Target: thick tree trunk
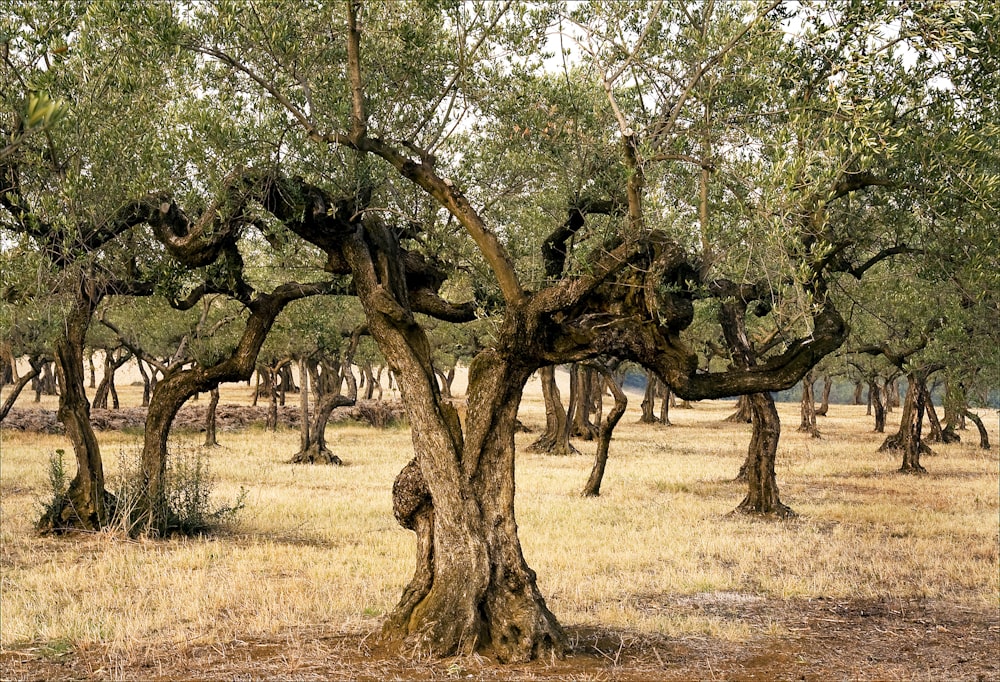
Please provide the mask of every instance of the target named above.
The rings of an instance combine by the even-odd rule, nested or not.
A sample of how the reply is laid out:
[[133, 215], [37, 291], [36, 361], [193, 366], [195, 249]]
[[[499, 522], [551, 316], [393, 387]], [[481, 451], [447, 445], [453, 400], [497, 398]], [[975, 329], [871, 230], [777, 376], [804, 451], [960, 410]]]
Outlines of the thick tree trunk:
[[437, 376], [439, 380], [442, 397], [449, 399], [452, 398], [452, 387], [456, 372], [454, 365], [446, 372], [440, 369], [435, 370]]
[[571, 436], [587, 441], [594, 440], [598, 435], [598, 427], [590, 420], [594, 409], [593, 396], [593, 378], [594, 370], [588, 365], [576, 363], [571, 370], [576, 376], [575, 393], [571, 391], [570, 402], [573, 406], [572, 412], [573, 418], [571, 426]]
[[656, 423], [655, 410], [655, 406], [656, 384], [658, 379], [651, 370], [647, 370], [646, 377], [646, 384], [643, 399], [640, 405], [641, 412], [640, 423]]
[[802, 393], [800, 405], [800, 409], [801, 419], [798, 431], [810, 433], [813, 438], [819, 438], [820, 434], [816, 424], [816, 419], [814, 395], [813, 388], [814, 378], [812, 372], [808, 372], [803, 379], [802, 386]]
[[908, 388], [902, 411], [901, 422], [898, 432], [886, 438], [878, 451], [901, 451], [903, 458], [900, 473], [925, 473], [926, 469], [920, 464], [920, 455], [933, 453], [921, 437], [923, 419], [927, 398], [927, 393], [925, 385], [926, 373], [913, 371], [907, 376]]
[[[325, 439], [326, 427], [333, 410], [337, 407], [351, 405], [356, 402], [350, 398], [340, 394], [331, 392], [323, 395], [316, 404], [308, 433], [308, 440], [303, 442], [300, 451], [291, 458], [290, 463], [324, 464], [341, 465], [342, 461], [338, 456], [328, 449]], [[304, 414], [302, 419], [309, 421]], [[305, 388], [303, 383], [302, 392]]]
[[658, 421], [661, 425], [670, 426], [672, 425], [670, 421], [669, 416], [671, 389], [666, 384], [661, 381], [660, 385], [662, 389], [660, 411]]
[[976, 425], [980, 436], [980, 447], [983, 449], [990, 450], [990, 444], [987, 430], [981, 418], [975, 413], [970, 410], [965, 410], [964, 414]]
[[569, 425], [567, 413], [561, 402], [560, 392], [556, 382], [554, 365], [540, 368], [539, 372], [546, 412], [546, 428], [542, 435], [533, 443], [525, 449], [529, 452], [541, 453], [560, 456], [574, 454], [578, 454], [576, 448], [569, 443]]
[[219, 445], [217, 439], [217, 408], [219, 403], [220, 395], [218, 385], [210, 389], [210, 402], [206, 412], [206, 435], [204, 447], [216, 447]]
[[745, 467], [749, 493], [735, 510], [741, 513], [767, 515], [782, 517], [794, 516], [794, 512], [780, 501], [775, 472], [776, 451], [780, 435], [780, 420], [772, 398], [767, 392], [749, 395], [753, 419], [753, 431]]
[[881, 392], [876, 381], [869, 381], [869, 397], [871, 406], [874, 408], [874, 415], [875, 421], [874, 432], [879, 433], [884, 433], [886, 418], [886, 410], [881, 398]]
[[824, 375], [823, 380], [824, 384], [822, 394], [820, 407], [815, 412], [815, 416], [827, 416], [829, 409], [829, 399], [832, 387], [832, 378], [828, 375]]
[[[627, 397], [611, 373], [605, 368], [598, 368], [594, 370], [603, 376], [604, 382], [614, 395], [615, 404], [601, 425], [598, 438], [598, 445], [593, 468], [582, 492], [583, 496], [599, 496], [609, 452], [610, 442], [615, 427], [623, 415], [627, 407]], [[668, 400], [664, 400], [664, 404], [668, 404]]]
[[93, 314], [101, 298], [84, 279], [63, 324], [63, 332], [55, 344], [56, 367], [61, 387], [58, 415], [73, 446], [77, 464], [77, 472], [70, 484], [62, 508], [49, 510], [37, 523], [41, 532], [55, 532], [70, 528], [98, 530], [108, 524], [110, 498], [105, 491], [103, 466], [99, 445], [90, 421], [90, 407], [86, 394], [84, 366], [84, 350], [86, 337]]
[[735, 412], [724, 419], [725, 422], [734, 423], [743, 423], [747, 424], [752, 423], [752, 410], [749, 396], [744, 395], [739, 397]]

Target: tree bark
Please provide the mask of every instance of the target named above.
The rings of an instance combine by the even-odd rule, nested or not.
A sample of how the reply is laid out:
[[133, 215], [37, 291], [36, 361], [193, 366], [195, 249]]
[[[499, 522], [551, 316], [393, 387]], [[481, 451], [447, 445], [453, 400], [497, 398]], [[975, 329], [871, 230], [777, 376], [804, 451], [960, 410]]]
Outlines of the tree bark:
[[140, 358], [136, 358], [138, 370], [142, 378], [143, 384], [143, 389], [141, 407], [148, 407], [151, 393], [151, 384], [149, 375], [144, 366], [144, 361]]
[[655, 412], [655, 393], [656, 383], [658, 380], [655, 374], [652, 370], [647, 370], [646, 375], [646, 384], [643, 399], [640, 405], [641, 411], [640, 423], [656, 423]]
[[598, 435], [598, 427], [590, 420], [594, 409], [593, 396], [593, 375], [595, 371], [588, 364], [575, 363], [571, 370], [576, 375], [575, 392], [571, 391], [570, 402], [573, 407], [571, 411], [573, 416], [571, 427], [571, 436], [587, 441], [594, 440]]
[[886, 412], [884, 404], [882, 401], [880, 388], [875, 380], [869, 381], [869, 398], [874, 409], [874, 417], [875, 421], [874, 432], [879, 433], [884, 433], [886, 418]]
[[811, 371], [807, 373], [802, 382], [802, 394], [800, 404], [800, 409], [801, 419], [798, 431], [810, 433], [813, 438], [819, 438], [820, 434], [816, 424], [815, 402], [814, 397], [813, 386], [814, 378]]
[[569, 442], [569, 425], [567, 413], [561, 402], [561, 398], [555, 377], [555, 366], [550, 366], [539, 369], [539, 375], [541, 383], [546, 414], [546, 429], [537, 440], [525, 449], [530, 452], [561, 456], [575, 454], [579, 454], [575, 447]]
[[922, 426], [927, 397], [925, 384], [926, 372], [913, 370], [907, 375], [908, 388], [902, 410], [901, 422], [898, 432], [886, 438], [878, 451], [901, 451], [903, 458], [900, 473], [926, 473], [926, 469], [920, 463], [920, 454], [932, 454], [931, 450], [921, 438]]
[[77, 464], [77, 472], [70, 484], [62, 508], [49, 510], [38, 522], [40, 532], [58, 532], [65, 529], [99, 530], [108, 523], [110, 496], [105, 492], [103, 465], [99, 445], [90, 421], [90, 406], [86, 394], [86, 380], [84, 370], [84, 349], [87, 332], [94, 313], [103, 295], [82, 274], [73, 304], [67, 313], [62, 332], [55, 344], [56, 367], [61, 387], [58, 415], [72, 444]]
[[864, 383], [861, 381], [856, 381], [854, 385], [853, 401], [853, 405], [862, 405]]
[[734, 423], [743, 423], [748, 424], [752, 423], [752, 410], [749, 397], [745, 395], [739, 397], [735, 412], [724, 419], [725, 422]]
[[772, 398], [769, 393], [750, 394], [751, 407], [753, 418], [753, 432], [745, 465], [748, 494], [735, 510], [742, 513], [768, 515], [784, 518], [794, 516], [794, 512], [780, 500], [774, 467], [780, 434], [780, 420]]
[[824, 384], [822, 394], [820, 407], [815, 412], [815, 416], [827, 416], [829, 408], [829, 399], [832, 387], [832, 378], [828, 375], [824, 375], [823, 380]]
[[10, 411], [26, 385], [28, 385], [41, 371], [42, 364], [48, 361], [37, 357], [29, 357], [30, 371], [16, 380], [10, 393], [0, 409], [0, 422], [2, 422]]
[[219, 444], [217, 440], [217, 420], [216, 415], [220, 397], [219, 388], [216, 386], [210, 389], [210, 402], [206, 412], [206, 435], [204, 447], [217, 447]]
[[[594, 371], [601, 374], [606, 385], [613, 393], [615, 400], [615, 405], [603, 421], [599, 430], [597, 451], [593, 468], [582, 492], [582, 496], [599, 496], [608, 457], [611, 438], [615, 427], [623, 415], [627, 407], [627, 397], [608, 368], [597, 366]], [[664, 404], [668, 404], [665, 399]]]
[[987, 430], [983, 423], [982, 419], [975, 413], [970, 410], [966, 409], [964, 413], [977, 427], [980, 437], [980, 448], [988, 450], [990, 449], [990, 444]]

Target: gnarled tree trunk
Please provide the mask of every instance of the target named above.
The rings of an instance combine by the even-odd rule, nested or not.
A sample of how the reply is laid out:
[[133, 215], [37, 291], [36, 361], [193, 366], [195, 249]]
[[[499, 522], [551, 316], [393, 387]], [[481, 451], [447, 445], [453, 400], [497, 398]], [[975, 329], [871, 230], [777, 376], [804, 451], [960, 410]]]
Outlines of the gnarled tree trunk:
[[869, 397], [871, 406], [874, 408], [874, 420], [875, 418], [874, 432], [879, 433], [884, 433], [886, 418], [886, 412], [884, 404], [881, 397], [881, 392], [877, 382], [873, 380], [869, 382]]
[[594, 440], [598, 435], [598, 428], [591, 420], [591, 415], [594, 411], [593, 390], [593, 376], [594, 370], [588, 364], [575, 363], [571, 370], [576, 375], [575, 391], [571, 391], [570, 402], [573, 407], [571, 411], [573, 418], [570, 432], [572, 437], [580, 438], [587, 441]]
[[980, 436], [980, 447], [983, 449], [990, 450], [990, 444], [987, 430], [984, 425], [982, 419], [975, 413], [970, 410], [965, 410], [964, 414], [975, 424]]
[[62, 508], [49, 510], [38, 522], [38, 528], [43, 532], [55, 532], [69, 528], [98, 530], [108, 523], [110, 496], [105, 492], [103, 465], [99, 445], [90, 421], [90, 405], [87, 399], [84, 366], [84, 350], [86, 337], [94, 312], [102, 297], [86, 279], [83, 275], [73, 304], [67, 314], [62, 333], [55, 343], [56, 366], [61, 388], [58, 415], [73, 446], [78, 470], [70, 484]]
[[748, 494], [737, 508], [737, 512], [785, 517], [794, 515], [793, 511], [780, 500], [774, 468], [777, 448], [780, 436], [780, 420], [772, 398], [769, 393], [758, 393], [749, 395], [753, 419], [753, 431], [744, 468], [748, 487]]
[[646, 375], [646, 384], [643, 399], [640, 405], [641, 412], [640, 423], [656, 423], [655, 410], [655, 406], [656, 384], [658, 380], [652, 370], [647, 370]]
[[920, 463], [920, 454], [932, 454], [931, 450], [921, 438], [923, 417], [927, 400], [927, 392], [925, 383], [928, 372], [924, 371], [913, 371], [907, 376], [908, 388], [904, 402], [899, 431], [885, 439], [878, 451], [901, 451], [903, 458], [900, 473], [925, 473], [926, 469]]
[[7, 397], [0, 409], [0, 422], [2, 422], [12, 408], [20, 394], [26, 385], [36, 378], [41, 371], [42, 364], [49, 361], [39, 356], [29, 357], [30, 371], [17, 379], [13, 385], [11, 392]]
[[569, 443], [569, 425], [567, 413], [561, 402], [560, 392], [556, 382], [554, 365], [540, 368], [539, 372], [546, 412], [546, 428], [542, 435], [533, 443], [525, 449], [529, 452], [543, 453], [554, 455], [563, 455], [578, 454], [578, 450]]
[[801, 419], [798, 431], [810, 433], [813, 438], [819, 438], [820, 434], [816, 424], [816, 417], [814, 395], [813, 389], [814, 377], [811, 371], [805, 375], [802, 384], [802, 393], [800, 405], [800, 409]]

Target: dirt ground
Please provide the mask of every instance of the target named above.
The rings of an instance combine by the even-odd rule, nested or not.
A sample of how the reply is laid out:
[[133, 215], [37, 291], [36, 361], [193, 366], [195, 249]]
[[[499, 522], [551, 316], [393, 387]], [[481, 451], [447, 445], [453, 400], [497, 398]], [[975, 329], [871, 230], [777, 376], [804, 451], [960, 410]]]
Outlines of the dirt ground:
[[740, 644], [708, 637], [668, 638], [622, 631], [567, 628], [574, 649], [564, 659], [505, 666], [480, 656], [431, 661], [390, 654], [378, 642], [377, 633], [325, 631], [318, 629], [289, 631], [281, 637], [267, 640], [239, 640], [151, 649], [124, 659], [101, 647], [75, 651], [51, 646], [0, 652], [0, 670], [4, 680], [85, 680], [118, 679], [159, 681], [194, 680], [436, 680], [459, 679], [494, 680], [731, 680], [735, 682], [754, 680], [824, 681], [829, 680], [1000, 680], [1000, 614], [932, 601], [834, 601], [821, 599], [777, 601], [739, 593], [709, 593], [693, 596], [650, 595], [638, 600], [637, 608], [673, 611], [696, 611], [722, 619], [738, 619], [759, 626], [761, 635]]

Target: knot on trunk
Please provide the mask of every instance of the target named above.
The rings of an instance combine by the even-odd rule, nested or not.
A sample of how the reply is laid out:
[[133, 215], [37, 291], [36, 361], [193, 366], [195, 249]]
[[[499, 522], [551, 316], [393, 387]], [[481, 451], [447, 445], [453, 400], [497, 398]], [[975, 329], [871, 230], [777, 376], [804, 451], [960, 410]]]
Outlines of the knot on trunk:
[[416, 530], [416, 518], [423, 512], [434, 508], [430, 492], [415, 457], [402, 469], [396, 478], [393, 487], [393, 509], [395, 517], [401, 526], [410, 530]]

